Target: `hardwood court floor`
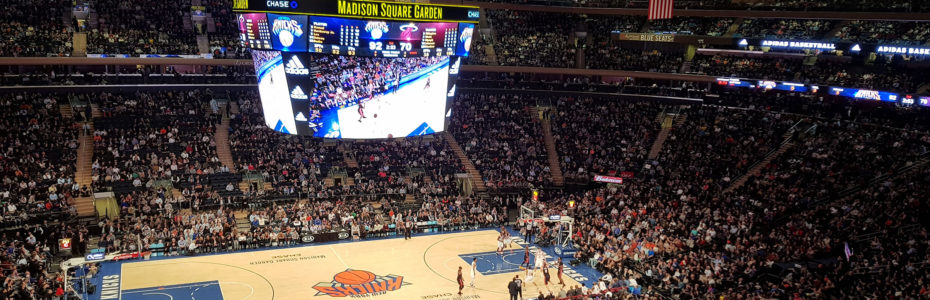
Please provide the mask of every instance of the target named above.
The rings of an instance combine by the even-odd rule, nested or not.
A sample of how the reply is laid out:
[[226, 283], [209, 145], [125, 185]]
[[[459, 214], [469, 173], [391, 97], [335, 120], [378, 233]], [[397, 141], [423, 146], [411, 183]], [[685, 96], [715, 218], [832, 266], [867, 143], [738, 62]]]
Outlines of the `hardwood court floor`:
[[[498, 233], [492, 230], [419, 236], [407, 241], [401, 238], [244, 252], [227, 254], [126, 263], [121, 264], [121, 299], [166, 299], [173, 300], [188, 299], [262, 300], [269, 299], [342, 299], [349, 298], [438, 300], [445, 299], [508, 299], [507, 284], [514, 275], [519, 274], [521, 279], [525, 277], [524, 272], [515, 269], [523, 257], [522, 252], [509, 253], [502, 259], [492, 252], [496, 250]], [[536, 274], [534, 282], [525, 284], [523, 296], [527, 298], [538, 295], [541, 288], [548, 294], [541, 274]], [[474, 289], [468, 286], [470, 281], [469, 271], [471, 258], [477, 256], [481, 262]], [[457, 295], [456, 275], [459, 265], [462, 269], [466, 284], [462, 298]], [[562, 277], [569, 287], [580, 284], [567, 276]], [[548, 289], [557, 294], [561, 286], [551, 283]], [[550, 272], [554, 281], [558, 282], [554, 267]]]

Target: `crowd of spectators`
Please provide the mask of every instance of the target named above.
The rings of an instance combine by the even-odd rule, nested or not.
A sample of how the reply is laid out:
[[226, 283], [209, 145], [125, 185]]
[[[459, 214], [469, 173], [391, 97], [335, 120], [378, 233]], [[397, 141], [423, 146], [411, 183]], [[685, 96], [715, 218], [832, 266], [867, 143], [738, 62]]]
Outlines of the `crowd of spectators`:
[[676, 17], [671, 19], [657, 20], [650, 21], [649, 31], [656, 33], [671, 33], [681, 35], [693, 35], [722, 36], [727, 32], [735, 20], [732, 18], [709, 18], [687, 17]]
[[[190, 90], [186, 91], [121, 93], [101, 93], [92, 100], [99, 108], [103, 116], [94, 120], [94, 146], [93, 179], [96, 190], [113, 190], [120, 193], [154, 187], [158, 181], [167, 180], [178, 183], [199, 184], [204, 179], [202, 175], [228, 172], [217, 157], [214, 136], [218, 115], [206, 107], [213, 96], [210, 91]], [[153, 114], [157, 114], [160, 118], [149, 118]]]
[[547, 156], [540, 124], [540, 116], [534, 108], [536, 98], [507, 94], [459, 94], [457, 100], [453, 103], [452, 110], [456, 112], [452, 118], [450, 130], [469, 158], [480, 172], [488, 188], [503, 191], [522, 190], [532, 187], [540, 187], [551, 183], [550, 168], [547, 162]]
[[673, 127], [657, 159], [656, 165], [662, 167], [666, 172], [673, 170], [683, 176], [692, 176], [698, 183], [713, 191], [720, 191], [727, 187], [741, 175], [746, 173], [753, 163], [760, 161], [769, 151], [778, 147], [790, 127], [796, 123], [796, 118], [781, 114], [762, 111], [734, 109], [718, 106], [704, 106], [680, 111], [678, 117], [686, 121]]
[[[578, 192], [559, 192], [542, 196], [547, 202], [530, 204], [550, 213], [572, 215], [576, 220], [574, 241], [582, 247], [574, 262], [588, 264], [609, 275], [601, 279], [609, 289], [622, 289], [624, 294], [657, 294], [687, 298], [752, 296], [757, 297], [847, 297], [860, 293], [888, 297], [926, 293], [922, 286], [907, 278], [927, 277], [925, 228], [918, 220], [927, 213], [926, 203], [919, 198], [927, 173], [917, 176], [915, 182], [887, 180], [821, 209], [814, 205], [837, 198], [830, 195], [859, 181], [857, 176], [838, 169], [848, 160], [861, 161], [878, 153], [900, 153], [906, 149], [918, 154], [929, 145], [927, 135], [846, 123], [837, 131], [829, 131], [807, 139], [799, 153], [770, 164], [787, 173], [806, 175], [763, 186], [751, 182], [734, 194], [707, 188], [708, 173], [682, 171], [673, 164], [658, 177], [637, 176], [622, 185]], [[861, 168], [882, 167], [862, 178], [886, 173], [916, 160], [918, 156], [910, 154], [897, 157], [879, 155], [879, 160]], [[725, 169], [734, 164], [709, 160], [698, 165], [711, 169]], [[754, 179], [774, 183], [773, 177], [787, 176], [765, 172]], [[838, 145], [854, 135], [859, 136], [850, 148]], [[714, 153], [721, 150], [693, 147], [692, 152]], [[744, 116], [767, 118], [775, 114], [756, 112]], [[903, 134], [905, 141], [891, 142], [884, 138]], [[864, 290], [855, 286], [870, 282], [875, 288]], [[813, 152], [806, 149], [831, 149], [831, 154]], [[852, 248], [849, 259], [843, 255], [846, 244]], [[799, 160], [814, 160], [798, 166], [788, 163]], [[736, 122], [737, 126], [754, 126], [758, 124]], [[832, 126], [832, 122], [817, 122], [817, 126]], [[830, 140], [830, 146], [820, 144], [819, 140]], [[575, 208], [568, 208], [568, 201], [574, 201]], [[811, 208], [804, 210], [792, 210], [787, 207]], [[676, 158], [667, 158], [660, 166]]]
[[[752, 296], [757, 297], [848, 297], [854, 292], [888, 296], [926, 293], [908, 278], [926, 278], [927, 234], [922, 219], [929, 211], [923, 198], [929, 174], [922, 172], [908, 180], [896, 180], [899, 170], [921, 159], [930, 148], [928, 133], [866, 123], [907, 127], [890, 119], [918, 120], [909, 109], [866, 109], [807, 100], [797, 117], [796, 102], [777, 93], [726, 91], [719, 94], [717, 105], [741, 100], [745, 109], [710, 105], [678, 108], [679, 118], [656, 161], [645, 159], [666, 114], [674, 107], [650, 102], [622, 102], [572, 97], [534, 97], [512, 93], [461, 93], [457, 99], [450, 129], [493, 193], [518, 191], [552, 184], [541, 131], [543, 118], [550, 118], [564, 176], [586, 182], [592, 174], [630, 175], [624, 185], [560, 191], [548, 190], [531, 207], [576, 217], [574, 240], [581, 249], [572, 263], [589, 265], [607, 274], [602, 284], [572, 294], [601, 293], [678, 295], [683, 298]], [[215, 158], [213, 133], [220, 114], [210, 112], [211, 92], [194, 90], [173, 92], [95, 93], [74, 100], [95, 102], [104, 117], [95, 118], [95, 185], [132, 187], [117, 195], [121, 213], [118, 219], [101, 223], [101, 245], [111, 251], [161, 251], [167, 254], [201, 253], [298, 244], [305, 235], [343, 230], [360, 239], [394, 233], [413, 222], [434, 221], [445, 231], [496, 226], [506, 219], [504, 200], [461, 197], [454, 175], [464, 170], [442, 136], [376, 141], [335, 142], [280, 134], [265, 126], [256, 92], [227, 95], [241, 113], [231, 115], [230, 146], [237, 164], [229, 171]], [[18, 175], [58, 179], [72, 171], [73, 158], [48, 159], [41, 149], [61, 149], [61, 142], [75, 149], [74, 135], [81, 130], [52, 115], [58, 110], [56, 96], [14, 94], [5, 99], [7, 128], [33, 129], [32, 141], [6, 131], [7, 145], [36, 145], [32, 148], [9, 147], [2, 158], [25, 156], [18, 164], [5, 163], [8, 171], [24, 170], [23, 174], [3, 176], [7, 188]], [[69, 289], [56, 274], [42, 272], [54, 250], [40, 234], [58, 234], [84, 240], [87, 233], [78, 227], [29, 226], [19, 235], [0, 238], [0, 242], [17, 250], [0, 254], [0, 262], [15, 261], [18, 267], [3, 273], [3, 290], [11, 294], [61, 295]], [[271, 191], [247, 191], [240, 197], [221, 196], [201, 175], [233, 172], [256, 175], [273, 185]], [[787, 137], [795, 147], [770, 162], [734, 191], [722, 191]], [[67, 167], [42, 171], [56, 174], [38, 175], [30, 165]], [[59, 191], [84, 192], [66, 179]], [[344, 171], [347, 177], [340, 184], [325, 180]], [[868, 282], [881, 288], [862, 291], [852, 287]], [[539, 102], [554, 104], [553, 110], [532, 108]], [[167, 181], [179, 191], [173, 193], [156, 181]], [[843, 255], [846, 245], [855, 250], [850, 257]], [[44, 195], [47, 188], [30, 188], [26, 189]], [[36, 208], [39, 202], [24, 198]], [[798, 131], [786, 135], [794, 124]]]
[[87, 53], [113, 54], [198, 54], [198, 48], [196, 40], [196, 33], [193, 27], [185, 28], [184, 18], [189, 17], [190, 9], [190, 3], [181, 1], [161, 1], [155, 0], [135, 1], [101, 0], [95, 2], [93, 7], [98, 17], [98, 27], [88, 31], [87, 40]]
[[495, 42], [494, 47], [499, 65], [520, 66], [571, 67], [575, 65], [577, 44], [572, 31], [581, 21], [576, 15], [523, 11], [499, 10], [488, 10], [488, 18], [495, 31]]
[[566, 98], [557, 98], [552, 120], [553, 128], [553, 137], [558, 141], [557, 146], [562, 174], [567, 179], [585, 182], [595, 174], [604, 175], [618, 175], [623, 172], [639, 172], [643, 167], [649, 150], [659, 130], [656, 118], [665, 106], [644, 102], [629, 103], [585, 98]]
[[832, 29], [833, 21], [820, 19], [744, 19], [736, 33], [743, 37], [747, 37], [776, 39], [788, 39], [811, 40], [822, 39], [826, 33]]
[[880, 21], [871, 21], [853, 20], [843, 25], [833, 38], [840, 40], [858, 43], [883, 44], [921, 45], [926, 43], [930, 38], [930, 23], [924, 22], [902, 22]]
[[71, 204], [72, 200], [87, 192], [87, 187], [82, 187], [74, 182], [74, 178], [77, 143], [77, 130], [73, 125], [73, 120], [67, 119], [60, 114], [59, 101], [68, 102], [62, 95], [39, 93], [16, 93], [0, 96], [0, 143], [3, 147], [0, 151], [0, 213], [0, 225], [11, 226], [27, 224], [45, 219], [69, 217], [75, 213]]
[[235, 14], [232, 10], [232, 2], [219, 0], [209, 0], [200, 2], [205, 6], [206, 12], [212, 18], [215, 31], [207, 33], [209, 37], [210, 46], [215, 58], [242, 59], [250, 59], [251, 55], [247, 48], [242, 46], [242, 42], [239, 38], [239, 33], [238, 21]]
[[871, 65], [859, 65], [848, 61], [824, 59], [819, 59], [813, 63], [805, 63], [802, 57], [753, 57], [714, 55], [696, 55], [689, 68], [689, 73], [704, 74], [714, 76], [725, 76], [752, 79], [783, 80], [803, 83], [904, 92], [915, 92], [925, 81], [922, 73], [910, 69], [905, 65], [879, 59]]
[[660, 52], [655, 50], [651, 51], [645, 49], [627, 48], [621, 47], [619, 44], [615, 43], [603, 47], [591, 48], [586, 51], [586, 67], [590, 69], [608, 69], [630, 71], [657, 72], [662, 73], [679, 73], [684, 59], [681, 55]]
[[56, 224], [47, 221], [41, 224], [32, 225], [16, 230], [7, 230], [0, 234], [0, 249], [4, 249], [0, 254], [0, 266], [4, 266], [0, 272], [0, 295], [7, 299], [63, 299], [74, 292], [73, 286], [66, 282], [63, 272], [51, 272], [50, 268], [59, 254], [58, 243], [59, 238], [69, 238], [74, 241], [73, 246], [74, 251], [87, 249], [88, 230], [77, 224], [63, 222]]
[[441, 137], [414, 137], [398, 140], [376, 141], [357, 141], [348, 146], [359, 166], [357, 170], [350, 168], [348, 172], [353, 172], [355, 184], [360, 185], [367, 183], [372, 185], [379, 181], [381, 185], [389, 186], [395, 185], [397, 190], [403, 190], [405, 194], [413, 194], [419, 198], [426, 197], [446, 197], [460, 194], [454, 175], [465, 171], [461, 163]]
[[312, 64], [314, 68], [314, 86], [309, 88], [310, 104], [311, 108], [321, 110], [330, 108], [351, 106], [357, 103], [393, 89], [398, 89], [404, 77], [415, 73], [438, 63], [442, 58], [436, 57], [394, 58], [321, 55], [317, 55], [307, 64]]
[[798, 57], [776, 58], [728, 56], [716, 55], [712, 56], [704, 55], [696, 55], [692, 61], [690, 68], [690, 72], [699, 74], [757, 79], [782, 80], [795, 81], [803, 68], [803, 60]]
[[56, 0], [11, 0], [4, 2], [4, 10], [0, 14], [0, 57], [70, 56], [72, 51], [72, 30], [67, 20], [70, 20], [70, 1]]
[[69, 290], [62, 274], [48, 269], [58, 254], [58, 239], [66, 237], [85, 242], [87, 232], [81, 232], [79, 226], [71, 226], [72, 217], [76, 214], [72, 199], [89, 194], [88, 186], [82, 187], [74, 182], [78, 130], [73, 125], [73, 121], [61, 115], [59, 104], [68, 104], [66, 95], [45, 93], [21, 92], [0, 95], [0, 144], [4, 145], [0, 151], [0, 228], [4, 229], [0, 236], [0, 249], [4, 249], [0, 255], [0, 295], [12, 299], [51, 299], [65, 294]]

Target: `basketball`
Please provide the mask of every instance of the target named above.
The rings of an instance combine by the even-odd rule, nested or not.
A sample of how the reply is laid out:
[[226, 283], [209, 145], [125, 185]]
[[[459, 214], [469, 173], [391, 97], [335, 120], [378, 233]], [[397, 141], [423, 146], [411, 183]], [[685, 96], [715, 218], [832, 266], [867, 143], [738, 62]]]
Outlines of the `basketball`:
[[277, 34], [280, 42], [284, 47], [288, 47], [292, 45], [295, 39], [294, 35], [290, 31], [284, 30]]
[[362, 270], [348, 270], [339, 273], [334, 276], [334, 281], [344, 284], [349, 285], [358, 285], [370, 282], [375, 279], [375, 275], [370, 272]]

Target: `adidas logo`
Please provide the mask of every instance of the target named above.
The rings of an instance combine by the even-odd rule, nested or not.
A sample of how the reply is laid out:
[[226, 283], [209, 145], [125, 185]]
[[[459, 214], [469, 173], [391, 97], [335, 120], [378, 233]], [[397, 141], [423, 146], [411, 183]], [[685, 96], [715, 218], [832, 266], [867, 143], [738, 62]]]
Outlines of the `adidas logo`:
[[453, 64], [449, 71], [449, 74], [454, 75], [458, 74], [459, 72], [461, 60], [460, 58], [456, 58], [456, 60]]
[[292, 99], [301, 100], [306, 100], [309, 98], [308, 97], [302, 90], [299, 86], [297, 86], [291, 91], [290, 96]]
[[293, 56], [285, 66], [285, 73], [295, 75], [308, 75], [309, 71], [302, 63], [297, 56]]
[[447, 95], [447, 97], [453, 97], [455, 94], [456, 89], [456, 85], [453, 85], [453, 86], [450, 90]]
[[304, 122], [308, 121], [308, 120], [301, 111], [295, 118], [296, 121]]

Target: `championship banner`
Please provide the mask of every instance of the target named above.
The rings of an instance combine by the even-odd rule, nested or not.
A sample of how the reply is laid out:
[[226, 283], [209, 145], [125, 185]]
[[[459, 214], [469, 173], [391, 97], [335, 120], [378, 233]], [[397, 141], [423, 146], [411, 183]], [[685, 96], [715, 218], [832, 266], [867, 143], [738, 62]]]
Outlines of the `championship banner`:
[[300, 14], [322, 16], [353, 18], [394, 20], [403, 21], [435, 21], [477, 23], [481, 13], [477, 6], [448, 5], [378, 1], [337, 0], [234, 0], [234, 11], [239, 12], [277, 13]]

